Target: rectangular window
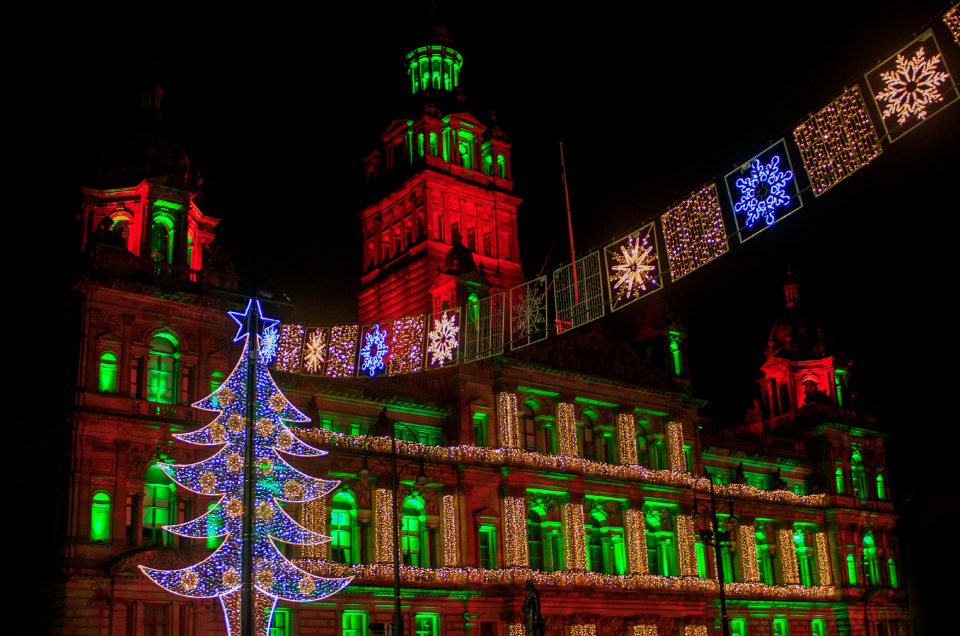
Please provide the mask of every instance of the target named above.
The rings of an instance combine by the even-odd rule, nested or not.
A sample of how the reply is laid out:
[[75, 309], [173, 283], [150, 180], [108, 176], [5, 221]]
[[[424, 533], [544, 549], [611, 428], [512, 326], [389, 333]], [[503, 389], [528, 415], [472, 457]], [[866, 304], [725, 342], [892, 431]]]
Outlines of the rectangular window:
[[152, 402], [170, 404], [174, 403], [174, 391], [175, 387], [174, 374], [175, 359], [171, 356], [151, 354], [148, 358], [147, 367], [147, 386], [148, 390], [147, 399]]
[[139, 380], [141, 373], [141, 358], [137, 357], [131, 359], [131, 363], [129, 371], [130, 379], [130, 397], [138, 400], [141, 396], [139, 392]]
[[824, 620], [820, 619], [815, 619], [811, 621], [811, 636], [827, 636], [826, 625]]
[[415, 619], [415, 632], [416, 636], [440, 636], [439, 627], [439, 614], [416, 614]]
[[558, 450], [557, 443], [556, 427], [552, 424], [545, 424], [544, 429], [545, 452], [548, 454], [557, 454]]
[[290, 636], [290, 610], [286, 609], [278, 609], [275, 610], [271, 621], [270, 628], [268, 632], [268, 636]]
[[181, 390], [180, 403], [186, 405], [190, 405], [193, 401], [191, 380], [192, 376], [192, 369], [188, 366], [183, 366], [181, 369]]
[[730, 619], [730, 628], [731, 636], [747, 636], [747, 625], [745, 619]]
[[169, 513], [170, 503], [170, 488], [166, 485], [160, 485], [146, 484], [143, 508], [143, 540], [146, 545], [158, 545], [162, 542], [163, 536], [162, 526], [170, 523]]
[[169, 609], [167, 605], [147, 603], [143, 605], [143, 636], [169, 636]]
[[583, 449], [584, 457], [591, 460], [596, 459], [596, 450], [594, 442], [594, 435], [592, 427], [583, 427]]
[[332, 432], [336, 432], [334, 422], [331, 418], [321, 418], [321, 428]]
[[774, 619], [772, 622], [772, 636], [789, 636], [787, 620], [783, 619]]
[[700, 578], [708, 578], [705, 548], [703, 543], [698, 540], [695, 544], [695, 552], [697, 564], [698, 576]]
[[473, 425], [474, 445], [477, 447], [487, 447], [487, 425], [486, 416], [483, 414], [475, 414], [473, 420]]
[[476, 236], [476, 230], [472, 227], [467, 227], [467, 247], [472, 251], [476, 251], [477, 247]]
[[491, 232], [483, 232], [483, 253], [489, 256], [493, 256], [493, 249], [492, 236]]
[[610, 464], [617, 464], [616, 451], [616, 442], [615, 437], [611, 434], [605, 434], [603, 437], [604, 457], [604, 461]]
[[497, 563], [496, 528], [488, 525], [482, 525], [479, 529], [479, 546], [480, 568], [485, 569], [496, 569]]
[[534, 418], [530, 417], [524, 417], [523, 438], [523, 445], [525, 450], [532, 451], [536, 451], [536, 430]]
[[367, 617], [365, 612], [347, 611], [343, 615], [342, 623], [343, 631], [343, 636], [366, 636], [366, 623]]

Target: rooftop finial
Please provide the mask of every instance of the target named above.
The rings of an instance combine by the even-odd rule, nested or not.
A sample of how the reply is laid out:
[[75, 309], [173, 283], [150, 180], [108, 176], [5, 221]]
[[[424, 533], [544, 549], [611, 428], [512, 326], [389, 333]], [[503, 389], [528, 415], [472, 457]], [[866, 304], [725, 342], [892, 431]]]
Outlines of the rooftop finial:
[[788, 265], [787, 272], [787, 280], [783, 287], [786, 298], [786, 307], [788, 308], [800, 305], [799, 292], [799, 284], [793, 279], [791, 269]]

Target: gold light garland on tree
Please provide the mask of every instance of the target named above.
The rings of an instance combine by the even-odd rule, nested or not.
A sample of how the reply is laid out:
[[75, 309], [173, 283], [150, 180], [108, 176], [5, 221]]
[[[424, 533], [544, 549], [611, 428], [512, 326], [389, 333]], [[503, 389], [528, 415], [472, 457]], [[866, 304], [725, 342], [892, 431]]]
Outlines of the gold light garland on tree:
[[684, 440], [682, 424], [678, 422], [670, 422], [666, 425], [667, 431], [668, 459], [671, 469], [679, 471], [686, 472], [688, 468], [686, 464], [686, 456], [684, 452], [683, 444]]
[[442, 498], [441, 508], [442, 514], [441, 526], [442, 538], [442, 557], [443, 565], [452, 567], [458, 565], [459, 558], [458, 551], [458, 539], [456, 515], [456, 501], [454, 495], [444, 495]]
[[757, 557], [755, 535], [755, 526], [740, 525], [737, 529], [738, 545], [742, 577], [745, 583], [754, 583], [759, 582], [760, 578], [759, 573], [759, 565]]
[[698, 576], [698, 569], [696, 557], [695, 546], [694, 524], [691, 517], [687, 515], [679, 515], [676, 517], [677, 537], [677, 546], [679, 558], [679, 570], [681, 576]]
[[671, 271], [671, 276], [674, 281], [704, 265], [729, 250], [715, 183], [711, 184], [694, 193], [686, 200], [663, 213], [661, 218]]
[[814, 194], [818, 196], [855, 172], [881, 154], [881, 145], [858, 87], [855, 85], [844, 90], [843, 94], [795, 129], [793, 134], [800, 151]]
[[374, 550], [377, 562], [382, 563], [393, 563], [393, 557], [392, 553], [394, 536], [394, 530], [392, 522], [393, 516], [393, 493], [388, 489], [380, 488], [375, 490], [374, 517], [375, 535], [375, 545]]
[[646, 535], [645, 527], [646, 523], [642, 510], [632, 508], [625, 511], [626, 520], [625, 529], [627, 549], [628, 568], [629, 574], [636, 574], [645, 575], [649, 574], [649, 564], [647, 552]]
[[621, 413], [617, 415], [617, 427], [619, 450], [620, 464], [627, 466], [634, 466], [639, 464], [638, 457], [636, 437], [636, 425], [634, 416], [629, 413]]
[[[320, 534], [326, 535], [329, 510], [326, 497], [321, 497], [301, 504], [301, 524], [307, 529]], [[301, 554], [307, 558], [329, 559], [329, 542], [321, 545], [302, 545]]]
[[783, 580], [786, 585], [798, 585], [800, 581], [798, 563], [796, 557], [795, 548], [793, 540], [794, 532], [792, 529], [780, 529], [778, 532], [778, 549]]
[[526, 536], [526, 518], [525, 503], [523, 497], [503, 497], [505, 545], [505, 556], [507, 568], [524, 568], [529, 567], [529, 557]]
[[821, 532], [816, 534], [815, 538], [816, 544], [816, 555], [819, 579], [819, 586], [828, 586], [832, 585], [832, 571], [830, 562], [827, 537], [825, 533]]
[[274, 365], [277, 370], [295, 373], [300, 372], [305, 330], [304, 326], [297, 324], [282, 324], [280, 328], [280, 334]]
[[497, 395], [498, 403], [498, 420], [499, 438], [501, 447], [505, 449], [516, 449], [520, 447], [520, 436], [519, 431], [517, 397], [515, 393], [502, 392]]
[[587, 571], [586, 553], [584, 512], [582, 504], [566, 503], [563, 507], [563, 516], [564, 536], [566, 540], [565, 549], [565, 562], [567, 571]]
[[561, 402], [557, 404], [557, 422], [558, 444], [559, 454], [571, 457], [579, 457], [575, 415], [575, 408], [573, 404]]

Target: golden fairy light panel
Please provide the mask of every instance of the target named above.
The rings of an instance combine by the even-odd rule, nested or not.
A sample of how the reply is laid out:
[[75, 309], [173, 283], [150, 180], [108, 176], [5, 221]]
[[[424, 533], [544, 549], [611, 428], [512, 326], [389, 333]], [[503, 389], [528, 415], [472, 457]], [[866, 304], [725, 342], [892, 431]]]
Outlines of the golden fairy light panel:
[[819, 581], [819, 586], [828, 586], [832, 585], [832, 573], [829, 556], [827, 537], [825, 533], [821, 532], [816, 534], [816, 553]]
[[331, 328], [326, 367], [326, 376], [334, 378], [349, 377], [356, 374], [357, 340], [359, 333], [359, 325], [339, 325]]
[[632, 629], [632, 636], [658, 636], [657, 625], [634, 625]]
[[[327, 531], [327, 521], [329, 513], [326, 496], [301, 504], [301, 521], [303, 526], [312, 531], [325, 535]], [[301, 554], [307, 558], [327, 559], [329, 554], [329, 543], [322, 544], [301, 546]]]
[[855, 172], [881, 154], [880, 142], [858, 87], [855, 85], [844, 90], [843, 94], [795, 129], [793, 133], [814, 193], [817, 197]]
[[649, 575], [649, 563], [646, 540], [646, 525], [643, 510], [631, 508], [626, 511], [626, 521], [625, 530], [627, 546], [627, 554], [629, 573], [633, 575]]
[[686, 456], [684, 449], [682, 424], [678, 422], [669, 422], [667, 426], [668, 460], [672, 470], [687, 471]]
[[592, 624], [574, 624], [569, 626], [569, 632], [570, 636], [596, 636], [596, 626]]
[[305, 330], [302, 325], [294, 324], [282, 324], [280, 332], [276, 355], [273, 365], [276, 370], [296, 373], [301, 371], [301, 359]]
[[578, 447], [574, 405], [569, 403], [559, 403], [557, 406], [557, 421], [559, 454], [574, 457], [579, 456]]
[[725, 253], [728, 249], [726, 234], [715, 184], [711, 184], [694, 193], [688, 199], [662, 213], [661, 219], [671, 272], [671, 277], [674, 281], [690, 273]]
[[678, 540], [677, 545], [679, 557], [679, 566], [680, 576], [698, 576], [698, 569], [695, 551], [695, 544], [694, 525], [691, 517], [686, 515], [678, 515], [676, 519]]
[[501, 447], [507, 449], [515, 449], [520, 447], [520, 441], [517, 400], [516, 394], [507, 392], [502, 392], [498, 394], [498, 418], [499, 438]]
[[759, 564], [757, 558], [755, 532], [755, 526], [748, 526], [742, 525], [737, 527], [738, 545], [742, 577], [745, 583], [752, 583], [759, 582], [760, 578], [759, 573]]
[[458, 565], [458, 546], [457, 537], [456, 506], [455, 497], [452, 495], [444, 495], [442, 498], [442, 522], [441, 526], [442, 536], [442, 553], [443, 565], [447, 567], [453, 567]]
[[623, 465], [633, 466], [639, 464], [636, 434], [636, 426], [634, 416], [629, 413], [620, 413], [617, 417], [617, 427], [620, 463]]
[[414, 316], [397, 319], [393, 322], [390, 331], [390, 351], [387, 366], [387, 373], [392, 375], [418, 372], [422, 370], [425, 350], [425, 316]]
[[584, 512], [582, 504], [568, 503], [563, 506], [563, 515], [564, 535], [566, 540], [565, 551], [565, 562], [569, 571], [587, 571]]
[[390, 490], [381, 488], [375, 491], [375, 508], [374, 512], [375, 534], [375, 553], [377, 562], [388, 563], [393, 561], [392, 553], [394, 532], [392, 521], [393, 517], [393, 495]]
[[529, 567], [529, 557], [526, 536], [526, 519], [524, 499], [519, 497], [503, 497], [505, 537], [505, 558], [507, 567]]
[[793, 539], [794, 533], [793, 529], [781, 529], [778, 531], [779, 553], [781, 569], [784, 584], [789, 585], [799, 584], [800, 582], [798, 563], [796, 558], [795, 547]]

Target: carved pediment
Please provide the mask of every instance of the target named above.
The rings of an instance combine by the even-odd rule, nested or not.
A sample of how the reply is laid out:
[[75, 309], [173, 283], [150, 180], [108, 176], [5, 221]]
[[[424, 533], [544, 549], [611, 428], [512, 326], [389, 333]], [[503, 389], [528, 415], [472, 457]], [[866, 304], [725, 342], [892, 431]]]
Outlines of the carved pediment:
[[110, 575], [139, 574], [138, 566], [143, 565], [147, 567], [164, 570], [173, 570], [186, 568], [198, 562], [204, 557], [209, 556], [205, 553], [200, 553], [169, 549], [151, 549], [128, 552], [119, 555], [113, 563], [106, 568]]

